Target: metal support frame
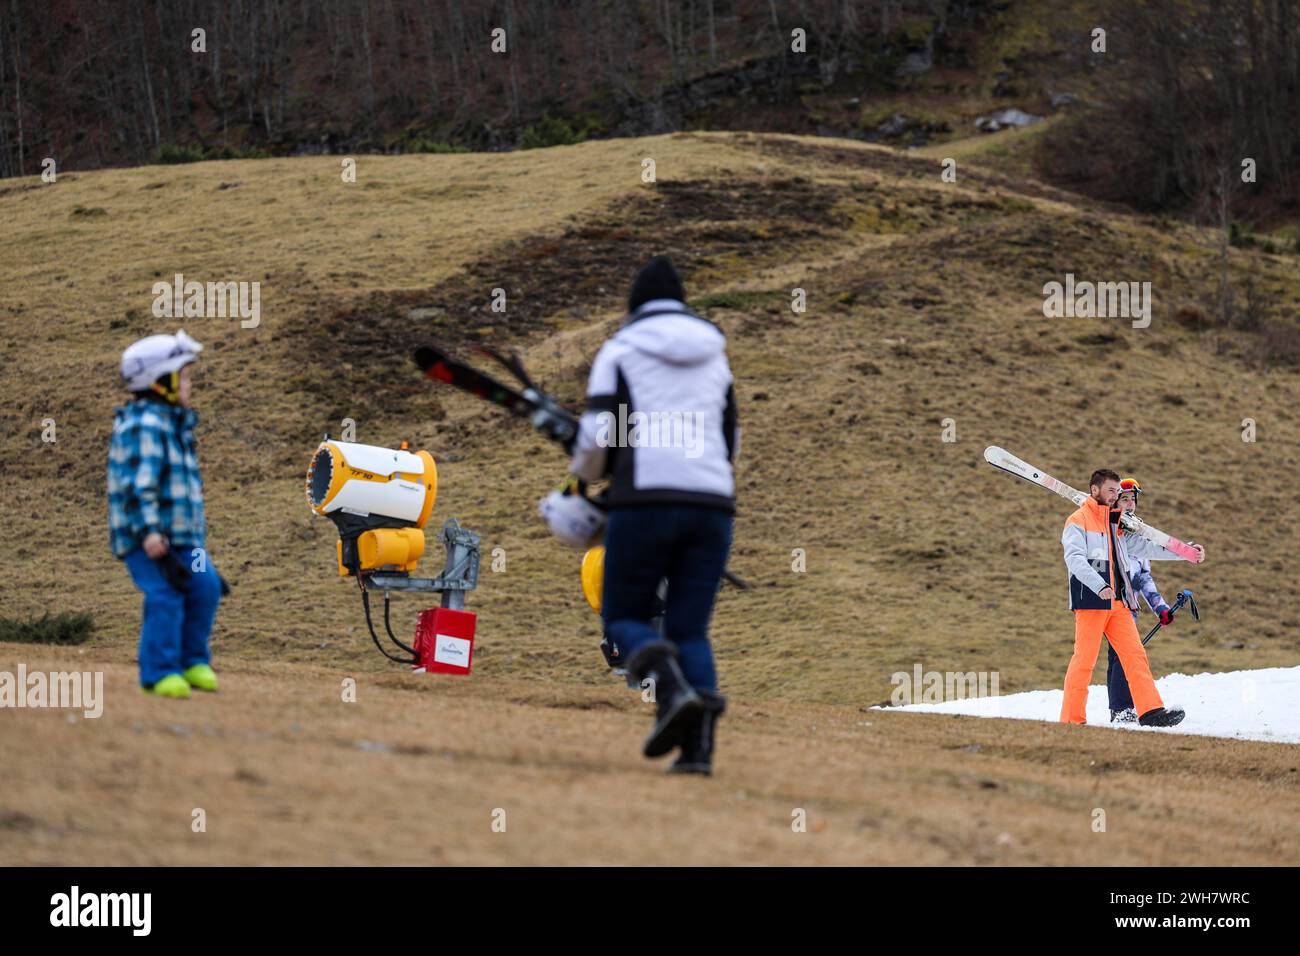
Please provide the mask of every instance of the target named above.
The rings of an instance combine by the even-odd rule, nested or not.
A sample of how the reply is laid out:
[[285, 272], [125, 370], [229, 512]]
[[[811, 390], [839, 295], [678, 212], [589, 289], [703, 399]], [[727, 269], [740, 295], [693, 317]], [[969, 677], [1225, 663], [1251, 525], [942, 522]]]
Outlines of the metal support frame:
[[[454, 516], [445, 522], [440, 537], [446, 553], [443, 572], [435, 578], [413, 578], [403, 572], [363, 571], [359, 574], [368, 628], [378, 648], [390, 659], [403, 663], [417, 663], [415, 650], [396, 638], [389, 625], [389, 604], [390, 592], [441, 592], [441, 607], [453, 610], [463, 610], [465, 605], [465, 592], [476, 588], [477, 584], [480, 556], [480, 535], [460, 526]], [[384, 623], [389, 639], [401, 649], [412, 655], [410, 660], [395, 658], [382, 648], [371, 622], [368, 593], [372, 588], [384, 591]]]

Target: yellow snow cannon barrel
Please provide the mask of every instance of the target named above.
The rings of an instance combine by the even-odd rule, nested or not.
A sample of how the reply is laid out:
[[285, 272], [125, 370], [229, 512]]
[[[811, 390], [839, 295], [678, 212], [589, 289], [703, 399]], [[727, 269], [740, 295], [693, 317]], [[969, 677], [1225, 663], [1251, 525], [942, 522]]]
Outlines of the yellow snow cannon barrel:
[[594, 612], [600, 615], [603, 584], [605, 547], [602, 545], [591, 548], [584, 554], [581, 565], [581, 583], [584, 596], [587, 602]]
[[427, 451], [411, 452], [404, 441], [398, 450], [325, 439], [318, 447], [306, 474], [306, 493], [309, 506], [317, 514], [331, 518], [341, 534], [338, 546], [339, 573], [344, 576], [364, 570], [389, 569], [410, 572], [424, 552], [423, 528], [432, 513], [437, 493], [437, 473], [435, 461]]

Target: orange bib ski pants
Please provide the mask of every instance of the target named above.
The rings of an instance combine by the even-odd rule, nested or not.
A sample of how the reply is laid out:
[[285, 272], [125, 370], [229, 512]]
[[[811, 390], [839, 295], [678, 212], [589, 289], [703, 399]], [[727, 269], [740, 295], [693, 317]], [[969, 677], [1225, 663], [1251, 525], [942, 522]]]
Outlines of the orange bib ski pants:
[[1089, 684], [1104, 634], [1118, 656], [1131, 690], [1136, 712], [1140, 715], [1163, 706], [1151, 673], [1147, 657], [1130, 610], [1120, 600], [1114, 600], [1110, 610], [1075, 610], [1075, 645], [1065, 678], [1063, 703], [1060, 720], [1067, 723], [1086, 723], [1086, 706]]

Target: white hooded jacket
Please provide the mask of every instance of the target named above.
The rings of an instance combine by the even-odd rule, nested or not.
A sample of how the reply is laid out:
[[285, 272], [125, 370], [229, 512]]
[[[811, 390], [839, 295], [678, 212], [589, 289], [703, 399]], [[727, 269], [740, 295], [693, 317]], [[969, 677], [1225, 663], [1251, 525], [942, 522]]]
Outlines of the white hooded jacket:
[[586, 412], [582, 415], [570, 470], [586, 482], [611, 477], [608, 505], [615, 507], [639, 504], [696, 504], [734, 511], [735, 490], [732, 463], [739, 445], [733, 378], [727, 359], [725, 337], [716, 326], [691, 312], [683, 303], [672, 299], [654, 299], [639, 306], [597, 354], [589, 378]]

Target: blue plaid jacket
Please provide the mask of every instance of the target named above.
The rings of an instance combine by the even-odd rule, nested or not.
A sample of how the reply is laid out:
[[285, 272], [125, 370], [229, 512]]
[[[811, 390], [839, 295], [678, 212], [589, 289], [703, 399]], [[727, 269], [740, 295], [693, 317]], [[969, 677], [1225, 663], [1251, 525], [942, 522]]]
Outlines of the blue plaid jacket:
[[108, 461], [108, 507], [111, 550], [120, 558], [140, 546], [144, 536], [155, 531], [167, 537], [173, 544], [190, 548], [205, 548], [206, 527], [202, 484], [194, 433], [199, 418], [195, 411], [149, 399], [139, 399], [116, 409]]

